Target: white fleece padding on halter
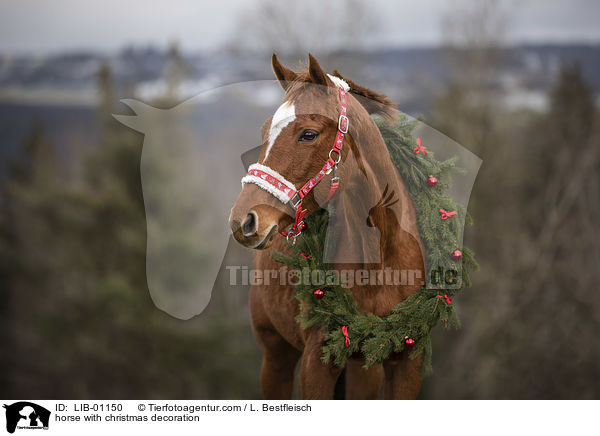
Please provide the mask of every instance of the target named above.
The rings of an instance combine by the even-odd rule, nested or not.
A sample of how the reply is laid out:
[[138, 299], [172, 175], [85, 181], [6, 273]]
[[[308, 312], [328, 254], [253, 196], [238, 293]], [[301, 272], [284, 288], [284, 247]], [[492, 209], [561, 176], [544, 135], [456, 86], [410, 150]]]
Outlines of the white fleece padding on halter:
[[332, 81], [336, 86], [345, 89], [343, 90], [347, 92], [350, 90], [350, 86], [342, 79], [338, 77], [328, 74], [327, 75]]
[[[278, 189], [267, 181], [258, 176], [248, 174], [241, 179], [242, 187], [247, 183], [251, 183], [255, 184], [275, 197], [283, 203], [286, 204], [290, 201], [290, 197], [284, 192]], [[255, 169], [260, 170], [271, 175], [286, 185], [287, 188], [293, 190], [293, 194], [297, 192], [295, 185], [286, 179], [276, 171], [266, 166], [259, 163], [256, 163], [249, 166], [248, 171], [249, 172]]]

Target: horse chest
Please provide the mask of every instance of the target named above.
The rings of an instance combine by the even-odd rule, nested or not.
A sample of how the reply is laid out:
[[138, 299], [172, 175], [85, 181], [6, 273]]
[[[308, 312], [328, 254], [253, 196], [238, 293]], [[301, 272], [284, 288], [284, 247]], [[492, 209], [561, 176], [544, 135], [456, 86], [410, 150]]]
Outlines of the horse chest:
[[371, 313], [378, 316], [386, 316], [390, 314], [395, 306], [406, 298], [414, 291], [413, 287], [393, 286], [374, 286], [360, 287], [353, 289], [353, 295], [358, 306], [358, 310], [363, 313]]

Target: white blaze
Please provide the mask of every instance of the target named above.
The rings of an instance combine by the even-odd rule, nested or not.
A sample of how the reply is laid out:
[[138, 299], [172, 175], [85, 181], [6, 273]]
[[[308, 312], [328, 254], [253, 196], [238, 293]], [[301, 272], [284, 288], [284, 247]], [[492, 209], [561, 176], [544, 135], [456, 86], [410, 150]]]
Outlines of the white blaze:
[[279, 107], [273, 116], [270, 128], [268, 141], [268, 145], [263, 162], [265, 162], [274, 143], [277, 137], [286, 126], [290, 123], [295, 120], [295, 109], [294, 105], [286, 101]]

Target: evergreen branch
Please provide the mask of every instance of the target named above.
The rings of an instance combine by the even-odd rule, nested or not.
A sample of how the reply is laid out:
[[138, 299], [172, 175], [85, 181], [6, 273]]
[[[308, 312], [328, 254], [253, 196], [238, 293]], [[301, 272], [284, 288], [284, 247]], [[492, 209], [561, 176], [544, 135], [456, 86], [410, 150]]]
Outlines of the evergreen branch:
[[[405, 341], [406, 335], [414, 340], [416, 345], [409, 355], [411, 360], [423, 354], [422, 368], [426, 374], [431, 368], [431, 348], [430, 331], [439, 321], [447, 329], [449, 325], [460, 326], [460, 321], [451, 303], [440, 301], [439, 295], [455, 295], [460, 289], [435, 289], [422, 288], [395, 306], [390, 315], [382, 317], [359, 312], [351, 292], [339, 284], [328, 286], [325, 298], [317, 301], [309, 284], [299, 283], [295, 288], [295, 297], [300, 303], [301, 313], [296, 317], [305, 329], [318, 324], [327, 328], [323, 339], [322, 362], [329, 363], [333, 357], [335, 365], [344, 366], [351, 352], [360, 351], [365, 359], [364, 367], [368, 368], [385, 360], [392, 351], [406, 349]], [[375, 120], [387, 145], [391, 160], [396, 166], [415, 205], [419, 233], [425, 246], [427, 271], [434, 271], [437, 266], [446, 271], [456, 269], [456, 262], [450, 259], [450, 253], [456, 250], [462, 222], [471, 224], [471, 217], [463, 207], [444, 194], [451, 184], [451, 173], [460, 170], [455, 167], [456, 158], [438, 162], [430, 150], [426, 156], [412, 152], [417, 143], [411, 133], [418, 121], [411, 122], [402, 114], [394, 125], [379, 119]], [[294, 257], [273, 252], [273, 259], [294, 268], [307, 267], [313, 270], [327, 271], [322, 256], [326, 241], [328, 220], [332, 217], [324, 209], [304, 218], [308, 226], [293, 248]], [[462, 254], [462, 288], [471, 284], [468, 270], [478, 270], [478, 265], [471, 250], [461, 246]], [[457, 212], [457, 216], [448, 220], [440, 220], [439, 208]], [[426, 174], [434, 175], [438, 180], [438, 185], [424, 189], [423, 184], [427, 179]], [[352, 338], [350, 346], [346, 347], [341, 330], [341, 326], [347, 326]], [[310, 253], [310, 259], [304, 259], [300, 253]]]

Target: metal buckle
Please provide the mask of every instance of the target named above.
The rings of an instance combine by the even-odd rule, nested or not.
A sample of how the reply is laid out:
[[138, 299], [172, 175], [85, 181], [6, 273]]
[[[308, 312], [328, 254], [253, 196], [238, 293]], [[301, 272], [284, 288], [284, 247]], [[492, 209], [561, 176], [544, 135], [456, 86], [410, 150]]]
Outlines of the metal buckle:
[[[297, 205], [301, 203], [302, 199], [299, 195], [297, 191], [292, 198], [291, 197], [290, 202], [293, 208], [296, 209]], [[295, 203], [294, 198], [298, 197], [298, 199]]]
[[[348, 117], [344, 115], [340, 115], [338, 121], [338, 129], [341, 133], [346, 134], [348, 131], [349, 125], [349, 121]], [[341, 122], [344, 120], [344, 123]], [[345, 130], [344, 128], [345, 126]]]

